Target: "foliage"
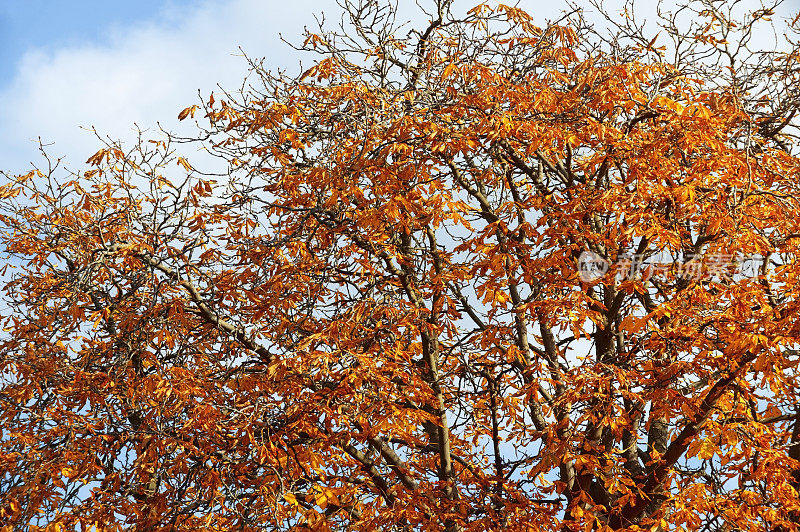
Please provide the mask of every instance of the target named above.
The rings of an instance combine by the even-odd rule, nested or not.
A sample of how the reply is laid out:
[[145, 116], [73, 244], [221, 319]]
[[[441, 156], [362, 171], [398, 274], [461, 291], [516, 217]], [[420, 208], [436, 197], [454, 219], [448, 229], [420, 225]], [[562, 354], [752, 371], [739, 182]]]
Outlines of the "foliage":
[[[296, 77], [271, 73], [255, 60], [245, 91], [214, 96], [181, 112], [179, 118], [197, 121], [197, 138], [142, 141], [129, 150], [111, 142], [87, 161], [89, 169], [65, 179], [56, 164], [7, 179], [0, 189], [7, 312], [0, 351], [0, 525], [3, 530], [732, 530], [800, 531], [800, 409], [798, 400], [800, 191], [794, 117], [798, 106], [796, 23], [786, 24], [787, 42], [768, 52], [750, 52], [747, 44], [772, 9], [735, 16], [711, 0], [679, 8], [662, 20], [661, 33], [647, 34], [632, 16], [607, 15], [610, 33], [592, 27], [579, 9], [540, 28], [519, 8], [481, 5], [460, 16], [439, 0], [421, 32], [395, 24], [395, 9], [383, 1], [345, 1], [342, 27], [310, 33], [301, 48], [319, 56], [313, 67]], [[735, 260], [755, 255], [766, 260], [751, 276], [733, 272]], [[581, 256], [608, 262], [611, 272], [586, 278]], [[624, 263], [631, 258], [651, 263], [646, 269]]]

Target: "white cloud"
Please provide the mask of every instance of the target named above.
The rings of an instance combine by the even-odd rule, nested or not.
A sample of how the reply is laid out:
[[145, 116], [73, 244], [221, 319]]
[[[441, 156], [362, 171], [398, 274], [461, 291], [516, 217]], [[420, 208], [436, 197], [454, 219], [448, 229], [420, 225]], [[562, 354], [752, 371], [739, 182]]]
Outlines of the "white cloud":
[[167, 129], [175, 127], [179, 110], [197, 102], [198, 88], [205, 97], [219, 84], [226, 88], [238, 88], [248, 68], [239, 47], [254, 57], [264, 56], [269, 67], [292, 67], [300, 60], [278, 37], [279, 31], [296, 42], [304, 24], [313, 23], [313, 12], [339, 10], [333, 0], [295, 0], [288, 2], [250, 0], [208, 1], [191, 12], [180, 12], [174, 8], [165, 10], [157, 21], [141, 27], [115, 27], [106, 44], [62, 49], [52, 53], [32, 51], [23, 58], [16, 77], [0, 94], [0, 168], [18, 172], [38, 158], [36, 138], [55, 143], [48, 151], [55, 155], [65, 155], [74, 168], [99, 147], [92, 134], [79, 128], [95, 126], [100, 133], [124, 141], [133, 139], [133, 124], [153, 129], [159, 120]]

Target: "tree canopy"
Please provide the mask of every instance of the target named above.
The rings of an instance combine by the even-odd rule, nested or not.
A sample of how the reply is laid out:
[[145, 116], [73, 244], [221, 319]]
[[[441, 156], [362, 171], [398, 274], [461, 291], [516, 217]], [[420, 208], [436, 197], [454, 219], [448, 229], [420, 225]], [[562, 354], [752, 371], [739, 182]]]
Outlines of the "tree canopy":
[[15, 530], [374, 530], [421, 531], [800, 530], [800, 408], [797, 367], [800, 357], [800, 160], [797, 155], [799, 20], [775, 20], [779, 41], [763, 51], [754, 38], [779, 5], [748, 12], [735, 2], [700, 1], [662, 11], [660, 26], [649, 33], [629, 9], [597, 21], [578, 8], [556, 21], [537, 21], [517, 7], [482, 5], [461, 13], [444, 0], [422, 3], [426, 26], [401, 25], [395, 7], [382, 0], [342, 0], [341, 26], [322, 25], [297, 46], [314, 57], [313, 66], [297, 76], [273, 71], [254, 59], [242, 91], [210, 94], [178, 115], [198, 126], [193, 138], [147, 136], [130, 147], [108, 141], [79, 172], [67, 172], [52, 158], [25, 175], [6, 175], [0, 190], [0, 240], [6, 261], [0, 369], [0, 531]]

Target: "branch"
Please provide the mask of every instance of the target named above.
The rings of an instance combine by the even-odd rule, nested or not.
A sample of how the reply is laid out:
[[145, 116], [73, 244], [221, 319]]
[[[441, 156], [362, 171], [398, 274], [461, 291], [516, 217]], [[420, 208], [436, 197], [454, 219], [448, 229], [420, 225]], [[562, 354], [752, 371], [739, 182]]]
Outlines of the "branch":
[[[249, 350], [254, 352], [260, 356], [266, 365], [274, 361], [275, 355], [259, 344], [249, 336], [243, 328], [239, 327], [219, 316], [208, 305], [196, 287], [188, 279], [183, 279], [178, 282], [179, 287], [184, 288], [199, 311], [200, 315], [213, 325], [231, 335], [238, 342]], [[124, 251], [131, 251], [131, 254], [146, 264], [174, 279], [179, 278], [179, 273], [167, 265], [162, 259], [134, 249], [133, 245], [125, 243], [107, 245], [104, 251], [108, 253], [118, 253]]]
[[[661, 458], [649, 474], [647, 480], [642, 488], [643, 494], [651, 494], [662, 485], [672, 467], [687, 450], [691, 442], [699, 433], [719, 398], [724, 394], [728, 387], [739, 375], [740, 371], [756, 358], [756, 354], [752, 352], [747, 352], [737, 367], [726, 376], [719, 379], [709, 390], [701, 402], [697, 413], [692, 420], [677, 436], [669, 445]], [[630, 506], [623, 512], [615, 516], [610, 522], [612, 529], [623, 528], [623, 524], [631, 524], [651, 502], [650, 498], [643, 497], [638, 500], [636, 504]]]

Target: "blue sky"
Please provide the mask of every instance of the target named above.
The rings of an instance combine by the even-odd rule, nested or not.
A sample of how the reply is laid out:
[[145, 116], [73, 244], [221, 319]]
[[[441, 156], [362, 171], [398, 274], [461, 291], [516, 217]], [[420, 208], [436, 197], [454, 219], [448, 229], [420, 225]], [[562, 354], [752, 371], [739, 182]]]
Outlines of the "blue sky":
[[313, 22], [312, 13], [335, 8], [335, 0], [293, 0], [287, 3], [270, 0], [153, 0], [122, 1], [74, 0], [0, 0], [0, 111], [0, 169], [14, 173], [28, 170], [31, 162], [42, 161], [38, 154], [38, 139], [49, 145], [48, 154], [65, 158], [75, 169], [100, 145], [89, 128], [129, 144], [135, 139], [134, 125], [153, 132], [161, 125], [170, 130], [177, 126], [177, 111], [197, 102], [198, 89], [206, 96], [220, 85], [227, 88], [239, 87], [248, 67], [238, 47], [255, 57], [264, 57], [272, 67], [287, 67], [298, 64], [299, 58], [278, 39], [279, 32], [296, 41], [306, 23]]
[[[176, 121], [178, 111], [197, 102], [198, 89], [205, 97], [218, 86], [237, 89], [248, 69], [239, 47], [255, 58], [263, 57], [268, 68], [299, 68], [300, 57], [279, 40], [279, 32], [296, 42], [305, 25], [314, 26], [314, 13], [326, 12], [330, 19], [338, 18], [339, 9], [333, 0], [0, 0], [0, 171], [25, 172], [32, 162], [41, 161], [37, 151], [39, 137], [47, 145], [50, 155], [64, 156], [74, 169], [98, 149], [98, 141], [89, 128], [130, 145], [135, 139], [135, 126], [153, 132], [160, 126], [170, 130], [186, 126]], [[567, 5], [563, 1], [521, 0], [519, 4], [541, 22], [554, 16]], [[652, 11], [653, 1], [637, 0], [639, 15]], [[799, 10], [800, 0], [786, 0], [784, 13]], [[479, 0], [455, 0], [456, 9], [468, 9]], [[623, 0], [606, 0], [606, 6], [620, 6]], [[399, 0], [402, 8], [413, 6], [412, 0]], [[744, 0], [751, 9], [758, 0]]]
[[162, 16], [164, 11], [189, 10], [199, 4], [199, 0], [168, 0], [107, 1], [95, 0], [67, 1], [62, 0], [0, 0], [0, 80], [7, 80], [13, 76], [20, 59], [26, 51], [37, 49], [52, 52], [60, 48], [83, 45], [90, 43], [101, 45], [107, 42], [114, 29], [137, 24]]

